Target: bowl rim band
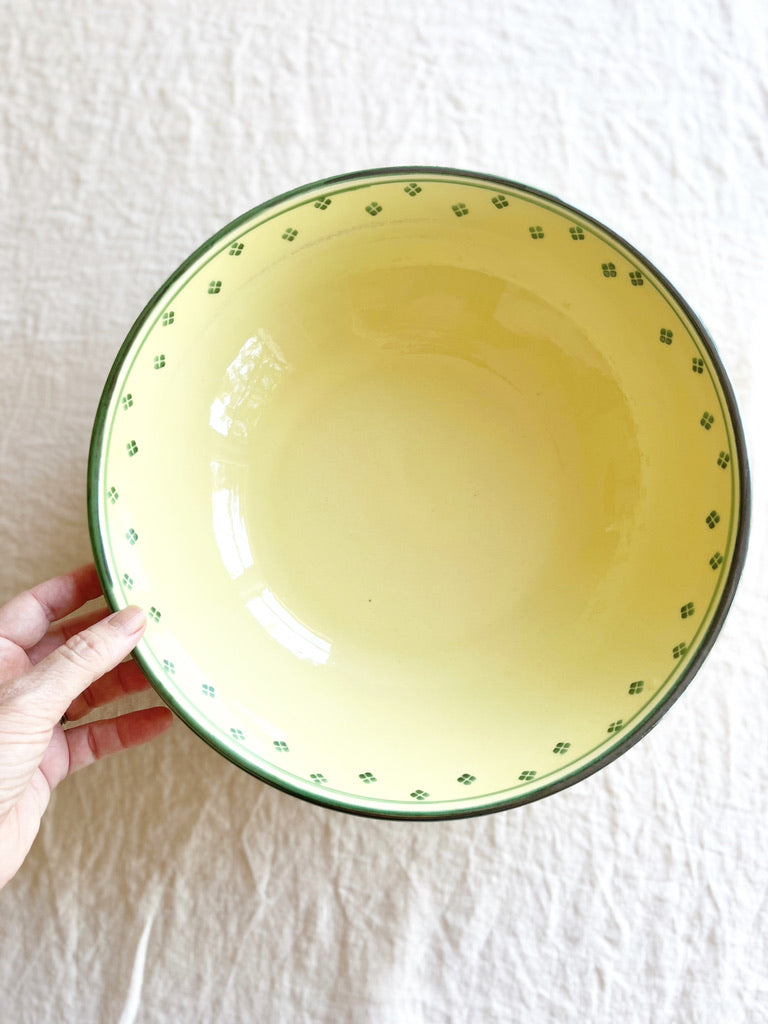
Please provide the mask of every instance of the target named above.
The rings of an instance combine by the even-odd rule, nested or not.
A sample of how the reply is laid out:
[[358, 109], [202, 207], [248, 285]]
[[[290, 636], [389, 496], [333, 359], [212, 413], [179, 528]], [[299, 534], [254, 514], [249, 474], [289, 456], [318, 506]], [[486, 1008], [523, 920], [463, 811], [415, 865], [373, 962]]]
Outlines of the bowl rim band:
[[253, 219], [295, 197], [358, 181], [363, 187], [368, 179], [430, 176], [480, 181], [542, 200], [598, 229], [649, 270], [689, 320], [712, 364], [727, 409], [737, 455], [739, 495], [733, 553], [722, 592], [711, 621], [681, 677], [643, 719], [629, 729], [617, 743], [569, 773], [531, 792], [502, 798], [469, 808], [434, 810], [404, 803], [396, 808], [357, 806], [334, 798], [327, 789], [306, 791], [261, 771], [231, 748], [224, 749], [217, 739], [191, 717], [166, 690], [152, 666], [138, 649], [132, 655], [160, 697], [192, 731], [219, 753], [251, 775], [277, 789], [311, 803], [363, 817], [404, 821], [451, 820], [485, 815], [531, 803], [568, 788], [608, 766], [646, 736], [685, 691], [709, 655], [730, 611], [747, 557], [751, 511], [751, 484], [746, 439], [734, 391], [714, 341], [698, 315], [656, 265], [623, 237], [591, 215], [548, 192], [495, 174], [434, 165], [400, 165], [363, 169], [319, 179], [284, 192], [256, 205], [219, 229], [188, 256], [158, 288], [135, 319], [115, 357], [98, 402], [89, 448], [87, 472], [87, 515], [90, 540], [98, 575], [109, 611], [119, 610], [102, 537], [98, 490], [107, 413], [113, 399], [117, 381], [136, 338], [164, 296], [183, 275], [226, 237]]

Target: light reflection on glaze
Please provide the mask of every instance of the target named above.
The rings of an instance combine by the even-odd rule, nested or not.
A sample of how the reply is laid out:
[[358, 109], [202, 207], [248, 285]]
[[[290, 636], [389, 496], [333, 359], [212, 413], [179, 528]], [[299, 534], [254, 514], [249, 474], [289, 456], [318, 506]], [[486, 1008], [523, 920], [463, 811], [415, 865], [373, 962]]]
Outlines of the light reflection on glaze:
[[[239, 490], [223, 487], [213, 490], [213, 528], [216, 541], [223, 564], [233, 580], [239, 578], [245, 570], [254, 564], [253, 556], [249, 544], [246, 526], [240, 508]], [[213, 463], [214, 475], [217, 467]]]
[[314, 633], [305, 626], [288, 611], [268, 588], [264, 588], [259, 595], [246, 603], [249, 611], [269, 635], [297, 657], [319, 665], [327, 663], [330, 656], [331, 643]]
[[260, 327], [255, 335], [247, 339], [225, 371], [221, 390], [210, 405], [209, 426], [222, 436], [244, 441], [258, 420], [261, 407], [271, 391], [277, 386], [285, 372], [292, 369], [277, 344], [266, 329]]
[[[261, 415], [262, 407], [290, 367], [276, 342], [265, 329], [260, 328], [242, 346], [225, 371], [221, 387], [210, 404], [209, 427], [228, 441], [244, 443], [251, 437]], [[224, 568], [233, 580], [239, 580], [250, 568], [258, 571], [250, 545], [244, 505], [248, 492], [246, 480], [250, 468], [242, 462], [242, 448], [238, 445], [231, 450], [232, 462], [226, 458], [210, 461], [213, 479], [212, 504], [212, 522], [215, 539]], [[303, 625], [261, 581], [257, 596], [245, 601], [246, 607], [268, 635], [296, 657], [320, 665], [327, 663], [332, 644]]]

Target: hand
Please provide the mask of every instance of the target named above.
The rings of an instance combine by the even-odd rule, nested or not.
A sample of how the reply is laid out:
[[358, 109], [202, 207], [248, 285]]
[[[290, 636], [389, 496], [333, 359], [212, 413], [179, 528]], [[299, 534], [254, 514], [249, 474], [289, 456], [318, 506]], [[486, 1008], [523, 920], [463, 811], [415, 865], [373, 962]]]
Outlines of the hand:
[[83, 615], [58, 626], [53, 624], [102, 594], [94, 565], [89, 565], [25, 591], [0, 608], [0, 888], [15, 874], [30, 849], [54, 787], [70, 773], [106, 755], [146, 742], [162, 732], [172, 724], [172, 714], [167, 707], [154, 707], [64, 730], [62, 721], [74, 721], [124, 695], [146, 689], [149, 685], [134, 661], [122, 663], [140, 639], [147, 621], [143, 611], [133, 606], [108, 616], [105, 610]]

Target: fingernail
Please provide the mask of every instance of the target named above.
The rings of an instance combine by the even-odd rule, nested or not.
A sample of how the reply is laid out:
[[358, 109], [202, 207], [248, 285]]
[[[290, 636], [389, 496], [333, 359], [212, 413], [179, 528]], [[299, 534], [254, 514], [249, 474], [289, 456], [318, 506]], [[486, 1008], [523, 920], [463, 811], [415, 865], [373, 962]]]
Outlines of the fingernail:
[[139, 632], [147, 620], [144, 610], [136, 606], [129, 606], [109, 616], [107, 620], [111, 627], [127, 635]]

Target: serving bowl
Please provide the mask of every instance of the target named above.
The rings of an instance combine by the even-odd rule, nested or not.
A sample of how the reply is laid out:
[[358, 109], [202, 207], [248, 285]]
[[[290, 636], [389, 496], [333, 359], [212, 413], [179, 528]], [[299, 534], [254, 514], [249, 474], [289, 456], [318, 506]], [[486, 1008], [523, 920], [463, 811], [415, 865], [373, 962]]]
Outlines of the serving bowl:
[[367, 171], [313, 183], [261, 205], [217, 232], [164, 283], [132, 326], [108, 377], [94, 425], [89, 464], [89, 518], [93, 548], [105, 595], [113, 609], [138, 602], [150, 619], [135, 656], [158, 693], [192, 729], [228, 759], [264, 781], [325, 806], [376, 816], [417, 819], [464, 816], [511, 807], [561, 790], [604, 766], [643, 736], [689, 684], [722, 627], [745, 558], [749, 485], [744, 440], [733, 393], [712, 341], [682, 297], [639, 252], [595, 220], [549, 195], [500, 178], [462, 171], [416, 167]]

